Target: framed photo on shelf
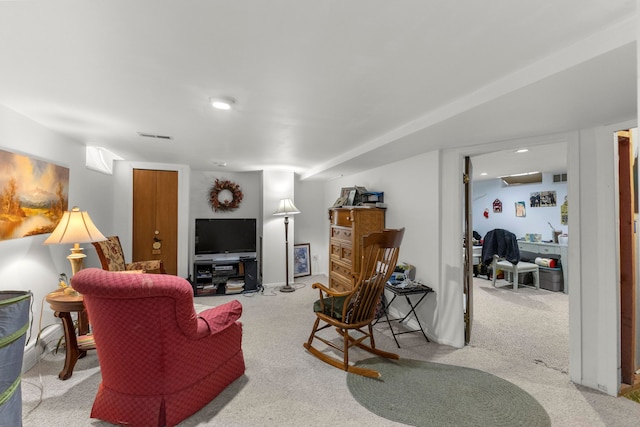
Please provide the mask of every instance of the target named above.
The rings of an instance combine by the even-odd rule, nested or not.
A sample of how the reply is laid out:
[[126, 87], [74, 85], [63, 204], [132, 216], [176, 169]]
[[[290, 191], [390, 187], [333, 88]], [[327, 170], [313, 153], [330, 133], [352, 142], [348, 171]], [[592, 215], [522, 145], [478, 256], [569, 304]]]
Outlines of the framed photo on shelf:
[[349, 192], [349, 194], [347, 200], [345, 204], [347, 206], [354, 206], [354, 202], [356, 197], [356, 192], [358, 192], [354, 189]]
[[355, 190], [355, 187], [343, 187], [341, 190], [341, 192], [340, 197], [344, 197], [345, 199], [348, 198], [349, 195], [352, 190]]
[[309, 242], [304, 244], [298, 244], [294, 245], [294, 277], [298, 277], [307, 276], [311, 275], [310, 248]]

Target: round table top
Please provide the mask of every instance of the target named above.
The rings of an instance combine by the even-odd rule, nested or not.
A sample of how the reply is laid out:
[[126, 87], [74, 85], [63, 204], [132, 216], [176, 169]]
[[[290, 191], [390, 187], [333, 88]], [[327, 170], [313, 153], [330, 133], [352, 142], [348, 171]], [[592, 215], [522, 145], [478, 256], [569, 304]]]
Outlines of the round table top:
[[79, 294], [75, 295], [71, 295], [67, 294], [60, 290], [53, 292], [46, 295], [45, 299], [50, 305], [53, 310], [60, 312], [79, 312], [85, 309], [83, 302], [83, 297]]

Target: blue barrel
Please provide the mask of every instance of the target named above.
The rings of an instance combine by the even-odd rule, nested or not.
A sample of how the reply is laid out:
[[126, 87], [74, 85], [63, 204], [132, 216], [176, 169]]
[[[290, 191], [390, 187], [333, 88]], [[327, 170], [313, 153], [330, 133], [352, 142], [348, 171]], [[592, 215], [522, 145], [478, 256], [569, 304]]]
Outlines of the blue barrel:
[[29, 328], [29, 319], [30, 305], [32, 296], [31, 292], [21, 291], [0, 291], [0, 427], [17, 427], [22, 426], [22, 411], [21, 376], [26, 333]]

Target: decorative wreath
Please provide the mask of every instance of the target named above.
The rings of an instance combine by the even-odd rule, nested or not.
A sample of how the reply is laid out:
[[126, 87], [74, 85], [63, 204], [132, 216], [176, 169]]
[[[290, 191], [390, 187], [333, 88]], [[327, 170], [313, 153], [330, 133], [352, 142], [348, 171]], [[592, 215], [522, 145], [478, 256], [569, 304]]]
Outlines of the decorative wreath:
[[[243, 198], [243, 193], [239, 185], [228, 180], [222, 180], [216, 179], [214, 184], [211, 188], [209, 194], [209, 205], [216, 211], [229, 211], [238, 208]], [[232, 193], [232, 200], [228, 200], [220, 201], [219, 196], [219, 192], [226, 190]]]

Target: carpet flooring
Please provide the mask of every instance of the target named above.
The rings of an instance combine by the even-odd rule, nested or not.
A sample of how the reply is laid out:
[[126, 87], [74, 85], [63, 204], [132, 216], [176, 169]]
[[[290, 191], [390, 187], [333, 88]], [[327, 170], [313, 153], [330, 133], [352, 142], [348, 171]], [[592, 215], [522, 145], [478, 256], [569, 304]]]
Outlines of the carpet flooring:
[[503, 280], [497, 280], [495, 288], [490, 281], [477, 276], [474, 280], [474, 305], [472, 335], [470, 345], [499, 353], [514, 360], [524, 360], [565, 373], [569, 373], [569, 318], [568, 295], [563, 293], [521, 286], [514, 292], [512, 286]]
[[360, 361], [356, 365], [376, 370], [381, 373], [381, 378], [368, 378], [350, 373], [347, 377], [347, 385], [357, 401], [371, 411], [385, 418], [412, 426], [423, 427], [457, 426], [462, 427], [490, 426], [495, 427], [547, 427], [551, 425], [550, 418], [542, 406], [528, 393], [511, 383], [496, 376], [479, 370], [444, 364], [406, 359], [396, 361], [377, 357]]
[[[247, 371], [215, 399], [179, 426], [184, 427], [220, 426], [231, 427], [311, 426], [372, 427], [407, 426], [402, 423], [383, 418], [358, 403], [347, 386], [348, 374], [321, 361], [309, 354], [302, 345], [308, 338], [315, 316], [310, 307], [319, 295], [310, 285], [315, 281], [328, 283], [324, 275], [296, 279], [296, 292], [285, 294], [270, 286], [262, 294], [201, 297], [195, 299], [198, 311], [236, 298], [243, 304], [243, 349]], [[608, 396], [600, 392], [572, 384], [565, 372], [519, 357], [483, 347], [479, 343], [459, 349], [427, 341], [419, 334], [407, 334], [399, 337], [401, 348], [397, 348], [386, 322], [380, 322], [375, 328], [377, 347], [399, 354], [401, 358], [459, 366], [478, 370], [500, 377], [526, 391], [542, 405], [550, 417], [552, 426], [573, 427], [617, 427], [636, 426], [640, 415], [640, 405], [627, 399]], [[56, 377], [64, 363], [64, 355], [47, 350], [39, 363], [22, 376], [23, 427], [106, 427], [111, 425], [90, 418], [90, 411], [101, 376], [98, 360], [94, 351], [78, 361], [71, 378], [63, 382]], [[371, 354], [355, 348], [350, 358], [354, 362], [371, 358]], [[489, 325], [490, 315], [482, 320], [488, 330], [502, 325]], [[504, 328], [504, 334], [521, 333], [513, 328]], [[476, 314], [488, 311], [478, 304]], [[496, 321], [501, 323], [506, 320], [496, 316]]]

